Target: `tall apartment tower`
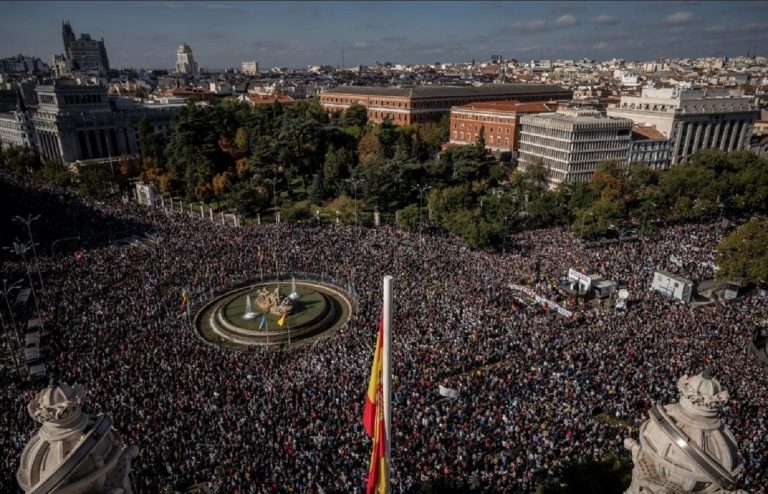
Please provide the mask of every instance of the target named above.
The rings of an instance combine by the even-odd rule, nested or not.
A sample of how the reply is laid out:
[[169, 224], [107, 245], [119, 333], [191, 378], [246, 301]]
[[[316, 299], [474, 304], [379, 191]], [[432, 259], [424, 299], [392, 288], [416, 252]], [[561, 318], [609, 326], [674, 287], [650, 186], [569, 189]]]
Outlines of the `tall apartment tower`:
[[255, 61], [243, 61], [241, 65], [242, 67], [242, 73], [246, 75], [259, 75], [259, 64]]
[[550, 114], [527, 115], [520, 117], [520, 126], [519, 164], [523, 169], [541, 162], [548, 170], [550, 188], [562, 182], [588, 181], [596, 170], [599, 162], [606, 160], [627, 161], [631, 142], [632, 120], [605, 116], [595, 109], [566, 108]]
[[176, 72], [187, 75], [196, 75], [198, 72], [198, 66], [194, 59], [192, 51], [188, 44], [182, 42], [177, 51]]
[[671, 141], [670, 159], [672, 165], [687, 161], [691, 155], [702, 149], [714, 148], [729, 152], [748, 148], [754, 122], [759, 118], [759, 112], [753, 98], [741, 94], [739, 90], [707, 89], [703, 90], [671, 88], [651, 88], [645, 87], [640, 96], [622, 96], [619, 104], [607, 110], [608, 115], [632, 119], [635, 124], [653, 127]]
[[101, 40], [93, 40], [90, 35], [83, 32], [78, 40], [70, 24], [67, 20], [62, 26], [62, 35], [64, 50], [64, 54], [62, 58], [65, 62], [69, 71], [97, 71], [101, 73], [106, 73], [110, 68], [103, 37]]

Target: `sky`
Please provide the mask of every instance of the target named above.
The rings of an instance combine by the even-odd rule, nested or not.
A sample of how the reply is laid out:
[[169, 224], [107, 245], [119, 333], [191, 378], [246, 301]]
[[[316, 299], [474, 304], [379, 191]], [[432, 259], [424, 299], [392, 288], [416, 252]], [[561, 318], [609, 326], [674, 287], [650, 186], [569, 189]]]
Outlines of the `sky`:
[[333, 2], [208, 2], [162, 1], [0, 2], [0, 58], [20, 54], [39, 57], [50, 64], [53, 54], [62, 52], [61, 21], [69, 19], [77, 36], [85, 32], [97, 39], [104, 37], [111, 67], [172, 68], [179, 43], [188, 42], [200, 67], [212, 69], [239, 67], [242, 60], [256, 60], [264, 70], [273, 67], [303, 67], [311, 64], [346, 65], [371, 65], [380, 60], [398, 63], [464, 62], [488, 60], [493, 53], [525, 62], [537, 58], [651, 60], [661, 57], [739, 56], [757, 48], [758, 54], [768, 56], [768, 0], [751, 2], [727, 1], [561, 2], [460, 2], [351, 1]]

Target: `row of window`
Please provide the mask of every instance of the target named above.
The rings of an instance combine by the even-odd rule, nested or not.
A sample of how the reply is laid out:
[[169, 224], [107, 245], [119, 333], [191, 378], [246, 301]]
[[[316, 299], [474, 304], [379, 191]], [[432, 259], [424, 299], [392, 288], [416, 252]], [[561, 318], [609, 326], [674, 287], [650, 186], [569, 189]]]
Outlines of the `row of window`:
[[[479, 134], [473, 134], [470, 132], [466, 132], [466, 140], [465, 137], [465, 133], [454, 130], [453, 133], [453, 139], [458, 140], [476, 142], [479, 137]], [[502, 146], [502, 137], [500, 136], [495, 137], [495, 143], [494, 140], [494, 136], [485, 137], [486, 145], [493, 145]], [[503, 139], [505, 147], [510, 145], [509, 136]]]
[[453, 113], [452, 117], [460, 119], [482, 121], [486, 122], [501, 123], [511, 124], [515, 120], [512, 118], [501, 117], [495, 116], [489, 116], [473, 114], [459, 114]]
[[[496, 134], [502, 134], [502, 127], [495, 128], [493, 127], [485, 127], [488, 134], [494, 134], [494, 129], [496, 129]], [[454, 123], [453, 129], [465, 129], [465, 125], [463, 122], [460, 124]], [[507, 126], [504, 133], [509, 136], [510, 130]], [[474, 130], [479, 131], [480, 126], [477, 124], [474, 125]], [[472, 125], [467, 123], [467, 129], [472, 131]]]

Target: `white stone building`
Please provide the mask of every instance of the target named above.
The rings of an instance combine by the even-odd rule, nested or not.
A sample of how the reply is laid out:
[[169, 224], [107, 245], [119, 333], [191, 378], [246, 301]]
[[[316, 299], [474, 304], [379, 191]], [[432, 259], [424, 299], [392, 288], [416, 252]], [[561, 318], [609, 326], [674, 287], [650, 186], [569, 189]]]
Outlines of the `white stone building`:
[[198, 65], [194, 58], [192, 51], [188, 44], [182, 42], [177, 51], [176, 72], [187, 75], [198, 75]]
[[243, 61], [241, 65], [242, 67], [242, 73], [246, 75], [259, 75], [259, 64], [255, 61]]
[[638, 125], [651, 126], [669, 138], [671, 142], [670, 164], [673, 165], [684, 162], [693, 154], [701, 149], [716, 148], [725, 151], [730, 151], [748, 148], [753, 124], [758, 116], [757, 108], [754, 104], [753, 98], [741, 95], [740, 91], [716, 90], [688, 90], [677, 88], [646, 88], [642, 90], [641, 96], [623, 96], [619, 104], [606, 110], [609, 116], [628, 118]]
[[28, 112], [24, 111], [10, 111], [12, 112], [0, 113], [0, 145], [4, 149], [19, 146], [35, 150], [37, 148], [33, 123]]
[[625, 163], [628, 159], [632, 121], [628, 119], [603, 116], [599, 111], [592, 109], [580, 109], [570, 108], [558, 110], [555, 114], [529, 115], [520, 117], [521, 131], [520, 129], [519, 165], [523, 169], [538, 162], [542, 162], [549, 172], [549, 183], [551, 188], [562, 182], [588, 181], [596, 170], [599, 162], [606, 160], [615, 160]]

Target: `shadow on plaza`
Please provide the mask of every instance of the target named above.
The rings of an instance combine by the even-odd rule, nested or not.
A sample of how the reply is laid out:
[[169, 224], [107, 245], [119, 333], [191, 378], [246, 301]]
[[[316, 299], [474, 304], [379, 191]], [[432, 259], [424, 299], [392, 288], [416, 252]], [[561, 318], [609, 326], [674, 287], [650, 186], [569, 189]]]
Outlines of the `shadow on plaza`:
[[[43, 257], [52, 255], [71, 254], [77, 250], [85, 250], [113, 245], [117, 240], [132, 236], [141, 237], [152, 233], [153, 229], [150, 224], [108, 214], [86, 203], [78, 196], [73, 193], [61, 194], [38, 190], [20, 184], [8, 182], [5, 177], [0, 176], [0, 246], [9, 247], [16, 241], [29, 242], [29, 234], [24, 223], [13, 219], [17, 216], [28, 219], [40, 215], [38, 219], [32, 221], [30, 225], [38, 256]], [[0, 258], [16, 257], [6, 249], [1, 249]]]

